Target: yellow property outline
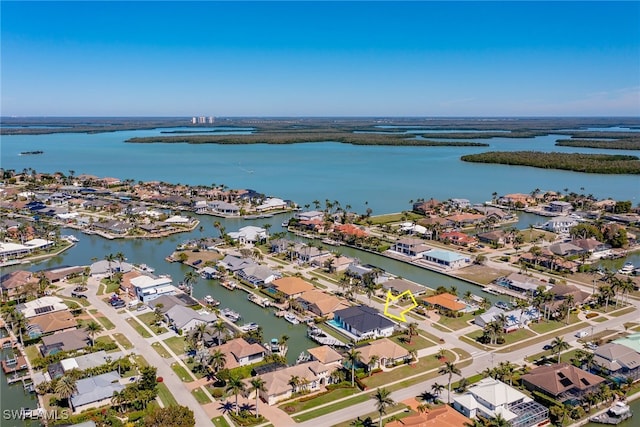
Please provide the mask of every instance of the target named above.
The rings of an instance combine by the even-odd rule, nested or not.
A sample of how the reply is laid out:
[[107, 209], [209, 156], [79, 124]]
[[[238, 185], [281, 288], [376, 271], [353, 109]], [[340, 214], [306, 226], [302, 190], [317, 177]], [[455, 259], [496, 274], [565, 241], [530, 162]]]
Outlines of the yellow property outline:
[[[407, 290], [395, 296], [388, 289], [384, 310], [384, 315], [392, 319], [401, 321], [406, 322], [404, 314], [410, 311], [414, 308], [418, 306], [418, 304], [415, 299], [410, 290]], [[389, 306], [391, 304], [398, 300], [405, 295], [408, 295], [412, 302], [412, 306], [406, 308], [397, 316], [388, 312]]]

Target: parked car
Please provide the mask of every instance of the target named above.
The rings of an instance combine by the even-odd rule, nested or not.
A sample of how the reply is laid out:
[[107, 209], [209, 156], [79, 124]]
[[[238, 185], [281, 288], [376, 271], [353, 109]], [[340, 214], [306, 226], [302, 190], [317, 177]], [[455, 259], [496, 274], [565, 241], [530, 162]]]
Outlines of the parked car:
[[598, 345], [592, 342], [590, 342], [585, 345], [587, 349], [594, 351], [598, 348]]
[[543, 350], [549, 350], [553, 349], [553, 346], [551, 344], [547, 344], [543, 346]]
[[77, 298], [81, 298], [86, 299], [88, 298], [87, 295], [83, 294], [84, 293], [76, 292], [75, 291], [71, 293], [71, 296]]
[[587, 331], [581, 331], [574, 335], [578, 338], [583, 338], [589, 335], [589, 332]]
[[112, 304], [113, 307], [116, 308], [123, 308], [127, 305], [126, 304], [123, 300], [116, 301], [118, 302]]

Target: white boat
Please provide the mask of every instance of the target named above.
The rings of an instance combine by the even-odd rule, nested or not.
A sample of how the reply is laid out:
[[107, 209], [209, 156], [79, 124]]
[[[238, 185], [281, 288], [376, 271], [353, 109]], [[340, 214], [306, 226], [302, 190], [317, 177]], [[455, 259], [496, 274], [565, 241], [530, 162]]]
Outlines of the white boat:
[[625, 420], [629, 418], [633, 415], [629, 405], [622, 401], [617, 401], [605, 412], [590, 418], [591, 422], [616, 425]]
[[278, 339], [274, 338], [272, 338], [270, 344], [270, 349], [272, 353], [279, 353], [280, 351], [280, 347]]
[[140, 267], [140, 269], [147, 272], [152, 273], [155, 271], [154, 269], [145, 264], [141, 264]]
[[240, 319], [241, 315], [237, 312], [229, 308], [223, 308], [220, 313], [226, 318], [232, 322], [236, 322]]
[[204, 297], [204, 301], [207, 305], [216, 306], [220, 304], [220, 302], [212, 297], [211, 295], [207, 295]]
[[241, 326], [241, 330], [245, 332], [253, 331], [258, 329], [259, 327], [258, 323], [252, 322], [251, 323], [247, 323]]
[[300, 323], [299, 319], [292, 313], [288, 312], [284, 315], [285, 320], [295, 325], [296, 325]]
[[618, 273], [621, 274], [629, 275], [634, 272], [635, 267], [632, 263], [628, 262], [624, 264], [624, 265], [620, 270], [619, 268]]
[[626, 403], [621, 401], [616, 401], [609, 409], [609, 411], [612, 415], [619, 416], [623, 415], [632, 411], [630, 408]]

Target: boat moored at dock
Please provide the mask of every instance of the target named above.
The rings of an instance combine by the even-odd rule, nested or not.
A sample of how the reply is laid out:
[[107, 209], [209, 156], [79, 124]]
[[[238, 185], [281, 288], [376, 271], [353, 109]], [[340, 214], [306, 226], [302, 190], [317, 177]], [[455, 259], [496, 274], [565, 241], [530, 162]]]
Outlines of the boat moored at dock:
[[616, 401], [607, 411], [603, 413], [590, 418], [591, 422], [606, 424], [616, 425], [625, 420], [632, 417], [632, 412], [629, 406], [626, 402], [622, 401]]

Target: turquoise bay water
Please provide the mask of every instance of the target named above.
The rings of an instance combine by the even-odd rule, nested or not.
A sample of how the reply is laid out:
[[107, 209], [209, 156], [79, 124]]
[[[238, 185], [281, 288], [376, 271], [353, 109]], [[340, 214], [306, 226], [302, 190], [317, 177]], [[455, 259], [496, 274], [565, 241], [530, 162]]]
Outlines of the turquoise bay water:
[[[553, 146], [559, 134], [532, 138], [497, 138], [477, 140], [488, 143], [490, 147], [426, 147], [360, 146], [330, 142], [280, 145], [156, 144], [132, 144], [123, 142], [130, 137], [159, 135], [162, 129], [93, 134], [64, 134], [3, 136], [0, 150], [3, 168], [21, 171], [26, 167], [45, 172], [81, 173], [146, 181], [151, 180], [188, 184], [225, 184], [231, 188], [248, 188], [295, 201], [301, 205], [310, 204], [314, 200], [339, 200], [343, 206], [348, 204], [361, 213], [368, 207], [376, 214], [394, 212], [410, 209], [409, 201], [419, 198], [466, 198], [478, 203], [490, 200], [492, 193], [530, 192], [536, 188], [543, 190], [584, 192], [600, 198], [609, 197], [632, 200], [634, 205], [639, 201], [640, 185], [636, 175], [600, 175], [512, 166], [468, 163], [460, 161], [461, 155], [496, 150], [529, 150], [596, 153], [639, 154], [633, 151], [593, 149]], [[20, 156], [20, 151], [44, 150], [42, 155]]]

